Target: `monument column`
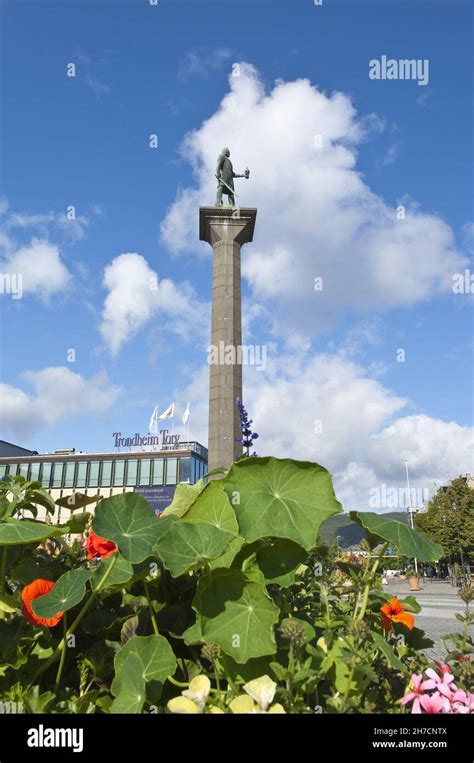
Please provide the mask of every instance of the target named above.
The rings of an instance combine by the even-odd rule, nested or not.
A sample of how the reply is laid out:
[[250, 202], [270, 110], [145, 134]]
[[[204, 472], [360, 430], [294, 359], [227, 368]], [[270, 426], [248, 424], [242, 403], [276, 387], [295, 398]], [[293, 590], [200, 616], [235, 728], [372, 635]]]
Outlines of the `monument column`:
[[210, 244], [213, 250], [212, 305], [211, 332], [210, 373], [209, 398], [208, 469], [227, 468], [242, 455], [242, 445], [238, 441], [241, 436], [236, 398], [242, 399], [242, 369], [240, 349], [242, 342], [241, 311], [241, 281], [240, 250], [242, 245], [252, 241], [257, 210], [252, 208], [215, 207], [200, 207], [200, 239]]

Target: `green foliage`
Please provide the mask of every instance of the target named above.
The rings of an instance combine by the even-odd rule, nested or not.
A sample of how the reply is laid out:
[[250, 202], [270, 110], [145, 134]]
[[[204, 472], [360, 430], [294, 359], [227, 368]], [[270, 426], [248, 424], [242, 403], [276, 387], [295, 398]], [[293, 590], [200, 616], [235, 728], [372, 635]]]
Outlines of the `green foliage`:
[[[389, 632], [383, 629], [380, 608], [388, 598], [381, 589], [379, 571], [381, 556], [364, 563], [335, 559], [337, 549], [324, 543], [318, 534], [322, 522], [341, 511], [328, 471], [314, 463], [252, 457], [234, 464], [226, 475], [205, 485], [179, 485], [172, 506], [158, 519], [143, 497], [131, 492], [98, 501], [92, 525], [94, 532], [118, 546], [109, 557], [88, 561], [82, 544], [66, 542], [68, 528], [7, 516], [0, 520], [2, 583], [0, 594], [0, 696], [22, 703], [31, 712], [77, 713], [212, 712], [401, 712], [399, 703], [412, 672], [421, 672], [427, 664], [420, 650], [429, 644], [421, 630], [395, 623]], [[432, 560], [439, 551], [438, 546], [400, 523], [357, 512], [353, 519], [373, 537], [397, 546], [401, 554]], [[31, 625], [21, 613], [21, 588], [39, 576], [56, 582], [51, 592], [32, 601], [32, 612], [45, 619], [67, 611], [66, 630]], [[458, 655], [456, 680], [465, 686], [468, 672], [461, 654], [471, 649], [467, 631], [473, 616], [467, 611], [461, 616], [465, 637], [449, 647]], [[71, 527], [81, 530], [91, 522], [80, 496], [71, 515]], [[420, 605], [409, 595], [401, 605], [416, 616]]]
[[292, 540], [308, 551], [314, 547], [320, 524], [329, 516], [342, 511], [342, 507], [335, 497], [331, 476], [327, 470], [316, 464], [285, 459], [249, 457], [235, 463], [222, 483], [237, 516], [241, 535], [249, 542], [265, 537], [280, 537]]
[[385, 516], [366, 512], [358, 512], [354, 511], [350, 513], [351, 518], [366, 530], [370, 538], [380, 539], [389, 542], [398, 549], [399, 553], [408, 558], [415, 557], [420, 561], [429, 562], [437, 561], [443, 554], [443, 548], [408, 526], [390, 519]]
[[443, 559], [461, 562], [460, 548], [462, 548], [466, 563], [474, 558], [474, 490], [468, 486], [464, 478], [460, 477], [453, 480], [447, 488], [440, 488], [428, 504], [427, 512], [416, 514], [415, 519], [416, 527], [428, 537], [443, 546], [444, 551]]

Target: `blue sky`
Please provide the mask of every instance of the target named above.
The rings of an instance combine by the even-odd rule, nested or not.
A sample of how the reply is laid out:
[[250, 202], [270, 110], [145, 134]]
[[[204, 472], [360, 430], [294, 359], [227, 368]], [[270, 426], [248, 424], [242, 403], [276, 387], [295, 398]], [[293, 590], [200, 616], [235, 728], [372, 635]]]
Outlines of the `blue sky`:
[[[190, 188], [199, 204], [213, 203], [202, 162], [214, 127], [202, 123], [215, 115], [217, 142], [226, 123], [236, 170], [251, 165], [250, 182], [239, 181], [244, 204], [259, 206], [255, 243], [242, 250], [250, 268], [243, 283], [251, 342], [268, 343], [273, 353], [267, 375], [244, 369], [246, 397], [261, 435], [261, 451], [318, 460], [336, 473], [348, 505], [362, 502], [369, 488], [384, 478], [398, 485], [403, 478], [403, 442], [417, 432], [406, 451], [421, 487], [471, 468], [465, 452], [472, 420], [472, 297], [449, 290], [449, 274], [472, 267], [473, 218], [472, 5], [468, 2], [325, 2], [321, 8], [310, 2], [187, 2], [161, 0], [156, 8], [146, 2], [2, 2], [2, 222], [4, 257], [37, 263], [34, 287], [18, 300], [2, 295], [1, 381], [7, 386], [3, 438], [42, 451], [69, 446], [91, 451], [111, 448], [113, 431], [144, 432], [155, 401], [164, 409], [175, 398], [181, 411], [191, 398], [191, 431], [205, 439], [205, 355], [211, 264], [204, 245], [194, 247], [189, 236], [198, 237], [197, 205], [182, 223], [188, 239], [179, 245], [179, 232], [160, 227], [173, 207], [178, 220], [187, 213], [179, 195]], [[245, 62], [241, 83], [258, 81], [269, 99], [277, 82], [308, 80], [308, 94], [323, 93], [327, 110], [344, 123], [344, 109], [332, 96], [337, 90], [356, 111], [349, 121], [363, 126], [364, 138], [342, 137], [355, 160], [349, 176], [388, 209], [402, 202], [428, 225], [435, 219], [434, 249], [418, 250], [416, 235], [427, 242], [429, 234], [417, 231], [405, 264], [393, 270], [393, 295], [383, 304], [390, 289], [386, 266], [379, 296], [372, 285], [361, 299], [350, 296], [360, 242], [345, 246], [330, 277], [341, 279], [337, 299], [321, 312], [314, 302], [309, 321], [289, 320], [299, 300], [265, 285], [262, 275], [266, 257], [275, 256], [279, 240], [271, 241], [272, 213], [280, 214], [285, 186], [299, 197], [297, 176], [305, 177], [305, 153], [287, 155], [287, 138], [279, 145], [276, 138], [297, 94], [293, 87], [285, 95], [286, 105], [257, 151], [271, 164], [279, 154], [284, 171], [274, 191], [274, 208], [265, 206], [266, 190], [261, 185], [265, 164], [254, 175], [250, 161], [257, 147], [238, 143], [239, 119], [248, 119], [244, 90], [236, 91], [243, 104], [227, 123], [221, 102], [231, 88], [232, 63]], [[282, 383], [296, 407], [312, 390], [298, 388], [322, 353], [330, 370], [336, 357], [354, 381], [354, 411], [329, 420], [323, 447], [314, 443], [291, 405], [274, 432], [270, 425], [279, 414], [258, 402], [269, 399], [264, 388]], [[104, 287], [104, 270], [122, 253], [139, 254], [160, 279], [170, 279], [177, 291], [168, 290], [127, 335], [115, 353], [102, 329], [104, 304], [112, 287]], [[371, 81], [367, 62], [381, 57], [428, 59], [430, 80], [425, 88], [414, 81]], [[383, 411], [364, 430], [358, 445], [358, 407], [373, 404], [371, 382]], [[46, 241], [57, 272], [54, 286], [31, 241]], [[418, 259], [432, 260], [418, 294], [408, 271]], [[194, 171], [179, 147], [191, 130], [195, 136]], [[388, 445], [386, 464], [374, 457], [373, 438]], [[61, 217], [72, 203], [80, 223], [69, 227]], [[315, 235], [314, 274], [318, 274], [321, 240]], [[323, 407], [332, 385], [314, 392]], [[374, 255], [360, 262], [360, 268], [380, 267]], [[53, 377], [37, 374], [51, 368], [68, 369]], [[148, 147], [149, 134], [158, 134], [158, 150]], [[448, 226], [452, 240], [446, 243], [438, 226]], [[345, 202], [337, 200], [337, 212], [345, 223]], [[284, 262], [300, 262], [296, 251], [285, 254]], [[405, 349], [405, 363], [396, 363], [396, 349]], [[75, 349], [76, 363], [67, 363], [67, 349]], [[73, 62], [77, 76], [66, 77], [66, 66]], [[338, 443], [353, 440], [349, 455]], [[182, 299], [183, 310], [172, 306], [174, 297]], [[304, 128], [304, 109], [294, 132]], [[291, 224], [281, 240], [292, 241]], [[384, 245], [390, 245], [390, 231], [383, 231]], [[319, 417], [316, 409], [306, 412], [311, 420]], [[69, 372], [80, 375], [69, 387]], [[309, 273], [301, 271], [301, 289]], [[55, 411], [55, 397], [65, 393]], [[363, 400], [357, 397], [362, 378]]]

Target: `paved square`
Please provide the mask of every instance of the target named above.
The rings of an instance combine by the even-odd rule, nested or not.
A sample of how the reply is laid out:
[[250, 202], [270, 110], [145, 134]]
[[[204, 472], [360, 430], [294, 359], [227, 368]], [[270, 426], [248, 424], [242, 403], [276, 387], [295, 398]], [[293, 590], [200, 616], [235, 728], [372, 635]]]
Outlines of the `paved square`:
[[422, 608], [420, 614], [414, 616], [416, 627], [422, 628], [435, 643], [434, 648], [425, 651], [429, 656], [439, 659], [445, 657], [445, 651], [440, 643], [439, 639], [449, 633], [462, 631], [462, 625], [455, 617], [456, 612], [463, 613], [465, 608], [464, 602], [460, 598], [457, 593], [459, 589], [452, 586], [450, 580], [430, 582], [428, 579], [420, 583], [421, 590], [417, 592], [410, 592], [408, 581], [395, 578], [388, 580], [388, 585], [384, 586], [384, 590], [400, 598], [412, 593]]

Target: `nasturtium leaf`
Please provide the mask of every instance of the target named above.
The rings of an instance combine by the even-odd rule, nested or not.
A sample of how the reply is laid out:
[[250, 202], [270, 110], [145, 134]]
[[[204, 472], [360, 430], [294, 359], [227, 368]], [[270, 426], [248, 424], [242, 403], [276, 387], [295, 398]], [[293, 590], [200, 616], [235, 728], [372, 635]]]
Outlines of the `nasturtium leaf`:
[[249, 543], [261, 537], [279, 537], [291, 540], [308, 550], [314, 547], [320, 524], [328, 517], [343, 510], [335, 496], [330, 473], [324, 468], [314, 463], [269, 457], [251, 457], [234, 463], [228, 474], [220, 483], [228, 495], [231, 504], [235, 511], [241, 534]]
[[208, 562], [210, 569], [227, 568], [231, 567], [234, 564], [236, 557], [244, 545], [246, 541], [239, 535], [232, 538], [224, 552], [214, 559], [213, 559]]
[[96, 503], [102, 499], [100, 495], [96, 494], [97, 495], [88, 496], [79, 492], [75, 492], [67, 496], [62, 497], [56, 501], [57, 505], [63, 508], [69, 509], [73, 511], [91, 504]]
[[31, 605], [35, 614], [43, 618], [50, 618], [59, 612], [64, 612], [69, 610], [81, 602], [85, 595], [86, 591], [86, 583], [91, 578], [92, 572], [80, 568], [76, 568], [65, 573], [55, 582], [54, 586], [50, 592], [33, 600]]
[[68, 519], [66, 532], [73, 534], [82, 534], [85, 530], [87, 525], [90, 520], [92, 515], [88, 512], [79, 512], [76, 514], [72, 514]]
[[29, 520], [20, 520], [13, 518], [9, 518], [4, 521], [0, 522], [0, 545], [12, 545], [21, 544], [38, 543], [46, 539], [64, 534], [69, 532], [68, 526], [58, 526], [51, 525], [41, 522], [37, 522]]
[[391, 647], [383, 636], [374, 631], [371, 631], [371, 635], [374, 643], [377, 648], [384, 656], [389, 666], [404, 673], [406, 669], [404, 665], [396, 655]]
[[176, 659], [172, 649], [167, 639], [159, 635], [143, 636], [132, 636], [116, 655], [114, 661], [116, 677], [112, 685], [112, 693], [116, 693], [116, 681], [120, 682], [125, 669], [125, 662], [130, 654], [134, 654], [139, 658], [141, 665], [141, 674], [147, 686], [147, 693], [150, 699], [155, 699], [161, 692], [162, 686], [168, 675], [173, 675], [177, 667]]
[[121, 666], [120, 672], [115, 676], [112, 686], [112, 691], [116, 697], [113, 702], [110, 708], [110, 713], [117, 714], [137, 714], [141, 712], [146, 698], [146, 692], [145, 681], [143, 675], [143, 665], [138, 655], [133, 652], [129, 652], [126, 657]]
[[269, 596], [263, 581], [263, 576], [231, 569], [217, 569], [200, 578], [193, 606], [198, 613], [199, 623], [204, 641], [218, 644], [226, 654], [231, 655], [236, 662], [245, 663], [248, 659], [276, 653], [276, 644], [274, 634], [274, 627], [279, 617], [279, 611]]
[[238, 535], [239, 529], [235, 513], [229, 502], [228, 496], [222, 488], [220, 481], [212, 481], [205, 488], [196, 499], [184, 518], [183, 522], [209, 524], [217, 528]]
[[155, 545], [154, 549], [173, 577], [177, 577], [201, 566], [210, 560], [219, 556], [227, 548], [230, 541], [234, 536], [230, 533], [221, 530], [210, 524], [201, 524], [186, 523], [175, 516], [171, 516], [159, 521], [159, 537]]
[[350, 511], [350, 517], [367, 531], [371, 536], [375, 536], [385, 541], [389, 541], [391, 545], [395, 546], [402, 555], [408, 557], [416, 557], [419, 561], [428, 562], [434, 562], [443, 556], [443, 547], [432, 541], [418, 531], [412, 529], [408, 525], [378, 514], [368, 512]]
[[132, 564], [124, 559], [120, 554], [114, 560], [115, 554], [105, 558], [101, 559], [100, 564], [94, 570], [91, 580], [92, 587], [95, 589], [103, 578], [111, 564], [113, 564], [113, 568], [100, 591], [106, 590], [112, 587], [126, 584], [131, 580], [134, 574], [134, 570]]
[[294, 582], [296, 569], [303, 560], [307, 558], [307, 552], [299, 545], [289, 540], [280, 538], [275, 540], [272, 544], [262, 546], [258, 551], [256, 556], [258, 565], [264, 576], [267, 583], [277, 583], [282, 586], [289, 586]]
[[154, 544], [158, 536], [160, 521], [147, 501], [140, 494], [128, 492], [110, 497], [101, 501], [96, 508], [92, 528], [95, 533], [105, 539], [114, 542], [118, 547], [123, 557], [129, 562], [138, 563], [152, 555]]
[[179, 483], [176, 487], [172, 502], [164, 511], [161, 516], [166, 517], [173, 515], [180, 517], [184, 516], [189, 510], [200, 493], [204, 490], [205, 486], [204, 480], [200, 479], [194, 484]]

